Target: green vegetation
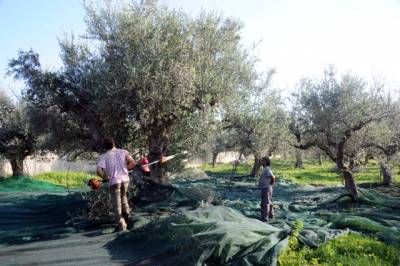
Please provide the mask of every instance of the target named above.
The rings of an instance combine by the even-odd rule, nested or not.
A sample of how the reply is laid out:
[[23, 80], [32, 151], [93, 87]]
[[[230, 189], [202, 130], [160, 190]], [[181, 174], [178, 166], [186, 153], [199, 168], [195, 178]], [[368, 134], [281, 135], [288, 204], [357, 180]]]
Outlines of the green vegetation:
[[2, 179], [0, 181], [0, 192], [34, 192], [39, 191], [43, 192], [46, 191], [52, 192], [65, 191], [64, 187], [56, 185], [46, 182], [23, 176], [19, 176], [17, 177], [13, 177]]
[[34, 176], [34, 179], [39, 180], [53, 184], [62, 186], [68, 188], [80, 188], [84, 187], [89, 179], [95, 177], [95, 176], [89, 173], [79, 172], [47, 172], [49, 173], [45, 173], [38, 175]]
[[[300, 184], [325, 185], [338, 185], [342, 183], [340, 175], [336, 170], [333, 163], [329, 161], [324, 161], [322, 165], [318, 165], [317, 161], [313, 160], [303, 160], [304, 169], [298, 169], [294, 168], [294, 160], [272, 159], [272, 170], [278, 178], [282, 178], [293, 181]], [[361, 167], [357, 173], [355, 173], [355, 178], [357, 183], [376, 182], [382, 182], [379, 178], [379, 164], [375, 161], [371, 160], [366, 166]], [[200, 167], [202, 170], [215, 173], [226, 174], [232, 173], [233, 168], [231, 164], [217, 164], [214, 168], [210, 164], [206, 164]], [[249, 163], [239, 165], [236, 172], [237, 175], [249, 174], [252, 166], [250, 161]], [[400, 174], [395, 170], [394, 181], [400, 184]]]
[[[214, 168], [211, 164], [205, 164], [199, 167], [200, 169], [205, 171], [208, 172], [223, 174], [229, 174], [233, 172], [233, 165], [228, 163], [217, 163]], [[236, 173], [238, 175], [245, 175], [250, 173], [252, 165], [245, 163], [247, 164], [241, 164], [237, 166]]]
[[298, 237], [304, 225], [305, 224], [301, 221], [297, 220], [295, 222], [293, 230], [290, 236], [289, 241], [287, 246], [280, 254], [278, 258], [278, 265], [293, 265], [290, 263], [295, 262], [297, 262], [298, 264], [295, 265], [300, 265], [304, 263], [304, 266], [308, 264], [306, 260], [300, 260], [300, 257], [298, 253], [301, 248], [300, 243], [299, 245]]
[[288, 247], [281, 253], [278, 259], [278, 265], [286, 266], [297, 265], [349, 265], [353, 266], [362, 265], [376, 266], [391, 265], [399, 265], [400, 259], [398, 255], [400, 250], [394, 246], [388, 245], [380, 241], [353, 233], [341, 236], [333, 240], [326, 243], [315, 249], [302, 246], [298, 243], [297, 237], [301, 228], [301, 227], [297, 225], [290, 238]]

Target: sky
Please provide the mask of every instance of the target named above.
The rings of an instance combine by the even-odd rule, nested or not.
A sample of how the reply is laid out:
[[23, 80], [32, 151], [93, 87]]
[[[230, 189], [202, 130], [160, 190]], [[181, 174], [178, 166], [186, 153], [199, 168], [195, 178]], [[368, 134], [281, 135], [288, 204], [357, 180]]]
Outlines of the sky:
[[[275, 86], [285, 91], [293, 90], [297, 81], [305, 77], [321, 78], [324, 70], [329, 64], [334, 64], [341, 74], [350, 70], [368, 80], [377, 79], [383, 80], [393, 90], [400, 88], [400, 0], [162, 0], [165, 4], [173, 8], [180, 9], [195, 16], [203, 10], [220, 12], [223, 16], [238, 18], [244, 25], [242, 32], [243, 42], [260, 60], [256, 67], [261, 71], [275, 68], [277, 73], [273, 80]], [[17, 56], [18, 50], [33, 49], [40, 54], [41, 63], [45, 68], [56, 69], [62, 64], [59, 57], [58, 39], [73, 32], [77, 37], [85, 32], [84, 11], [80, 0], [0, 0], [0, 87], [17, 96], [23, 84], [5, 76], [7, 64], [10, 59]], [[255, 49], [251, 48], [254, 43], [258, 44]]]

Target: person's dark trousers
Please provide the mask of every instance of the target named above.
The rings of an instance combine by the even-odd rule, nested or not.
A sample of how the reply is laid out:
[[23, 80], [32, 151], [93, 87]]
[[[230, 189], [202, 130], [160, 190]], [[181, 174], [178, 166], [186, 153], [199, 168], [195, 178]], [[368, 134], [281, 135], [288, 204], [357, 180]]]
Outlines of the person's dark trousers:
[[261, 189], [261, 220], [264, 221], [268, 221], [268, 219], [273, 218], [274, 213], [273, 215], [272, 196], [272, 190], [273, 192], [272, 186], [270, 186], [267, 188]]

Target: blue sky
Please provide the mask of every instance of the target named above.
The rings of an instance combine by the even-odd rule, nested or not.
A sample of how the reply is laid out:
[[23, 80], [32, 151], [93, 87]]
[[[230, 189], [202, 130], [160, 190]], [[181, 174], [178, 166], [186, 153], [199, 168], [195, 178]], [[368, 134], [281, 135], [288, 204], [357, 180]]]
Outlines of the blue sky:
[[[254, 52], [261, 58], [258, 67], [261, 71], [273, 67], [277, 70], [274, 85], [289, 91], [300, 78], [307, 76], [317, 77], [322, 75], [324, 67], [334, 63], [341, 72], [350, 70], [368, 79], [377, 78], [383, 79], [392, 86], [400, 84], [400, 1], [396, 0], [198, 0], [163, 0], [166, 4], [174, 8], [179, 8], [194, 15], [198, 14], [201, 10], [218, 10], [225, 16], [235, 17], [241, 20], [245, 25], [242, 33], [245, 45], [249, 46], [255, 42], [262, 41]], [[49, 68], [57, 68], [60, 64], [58, 44], [57, 38], [72, 32], [76, 35], [84, 34], [85, 26], [83, 21], [84, 13], [80, 0], [0, 0], [0, 87], [7, 89], [22, 87], [9, 78], [4, 78], [5, 68], [9, 59], [17, 55], [17, 51], [32, 48], [40, 54], [42, 65]]]
[[15, 90], [17, 94], [21, 85], [16, 83], [10, 78], [4, 77], [8, 61], [12, 58], [17, 56], [18, 50], [27, 50], [31, 48], [39, 53], [42, 65], [49, 68], [55, 68], [61, 65], [61, 61], [59, 55], [58, 38], [62, 37], [66, 34], [73, 32], [78, 35], [83, 33], [85, 29], [84, 19], [84, 12], [80, 0], [0, 0], [0, 86], [7, 90]]

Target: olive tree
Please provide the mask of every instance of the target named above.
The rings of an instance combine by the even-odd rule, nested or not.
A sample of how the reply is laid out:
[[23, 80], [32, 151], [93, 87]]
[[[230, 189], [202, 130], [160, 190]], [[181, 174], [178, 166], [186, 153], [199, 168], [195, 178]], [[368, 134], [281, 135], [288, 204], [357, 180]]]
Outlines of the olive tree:
[[[70, 150], [77, 149], [99, 151], [98, 142], [104, 135], [113, 135], [121, 146], [141, 138], [147, 145], [151, 162], [160, 159], [175, 138], [174, 133], [178, 126], [180, 130], [184, 127], [183, 123], [187, 117], [205, 110], [216, 105], [236, 89], [244, 86], [252, 78], [253, 68], [253, 59], [242, 46], [240, 32], [242, 25], [236, 21], [212, 14], [203, 13], [194, 19], [181, 11], [172, 10], [154, 1], [132, 1], [125, 5], [112, 2], [95, 7], [91, 5], [86, 6], [87, 35], [78, 43], [72, 39], [61, 41], [61, 52], [64, 66], [57, 72], [42, 70], [37, 55], [32, 52], [21, 53], [18, 59], [13, 60], [10, 65], [13, 74], [28, 81], [27, 97], [43, 110], [50, 110], [50, 116], [56, 116], [51, 120], [59, 123], [64, 133], [61, 137], [65, 140], [59, 143], [69, 143]], [[160, 164], [153, 164], [150, 172], [154, 179], [161, 180], [164, 175]]]
[[259, 160], [262, 155], [270, 155], [278, 150], [279, 146], [285, 139], [285, 134], [287, 130], [287, 115], [283, 108], [283, 104], [279, 91], [271, 87], [271, 78], [275, 72], [268, 72], [265, 77], [260, 77], [248, 88], [237, 95], [237, 97], [233, 97], [232, 101], [226, 109], [224, 121], [226, 128], [233, 130], [237, 145], [240, 149], [240, 155], [248, 153], [254, 155], [254, 163], [251, 175], [255, 175], [259, 167]]
[[215, 167], [218, 157], [219, 154], [223, 152], [228, 151], [234, 150], [237, 145], [234, 138], [234, 133], [230, 131], [232, 130], [221, 128], [220, 126], [216, 126], [211, 132], [215, 133], [211, 136], [211, 137], [209, 141], [211, 153], [212, 155], [211, 166]]
[[313, 146], [317, 147], [327, 155], [336, 165], [343, 175], [345, 186], [351, 193], [354, 197], [358, 196], [357, 189], [352, 170], [356, 166], [360, 156], [363, 154], [363, 149], [368, 130], [372, 124], [380, 123], [388, 116], [389, 111], [384, 102], [380, 86], [368, 86], [367, 82], [356, 76], [351, 74], [345, 74], [340, 79], [332, 69], [328, 69], [321, 80], [303, 80], [300, 84], [297, 92], [294, 96], [293, 112], [296, 118], [296, 122], [301, 125], [301, 142], [295, 146], [300, 149], [306, 149]]
[[[292, 112], [289, 116], [290, 116], [290, 120], [291, 120], [288, 127], [289, 131], [294, 138], [296, 143], [291, 146], [295, 146], [301, 144], [302, 140], [302, 131], [301, 124], [297, 120], [296, 114]], [[296, 159], [294, 167], [297, 168], [304, 168], [303, 163], [303, 151], [300, 149], [295, 147], [295, 157]]]
[[368, 131], [368, 135], [365, 142], [365, 147], [368, 151], [369, 154], [375, 155], [375, 157], [380, 159], [380, 171], [383, 178], [383, 184], [388, 185], [392, 184], [393, 180], [391, 165], [396, 157], [396, 155], [400, 150], [400, 117], [399, 102], [393, 102], [393, 104], [389, 98], [387, 105], [391, 107], [389, 115], [380, 123], [374, 126]]
[[13, 176], [22, 176], [24, 173], [23, 163], [25, 158], [33, 154], [36, 149], [36, 140], [28, 119], [26, 107], [22, 104], [15, 104], [6, 96], [4, 92], [0, 91], [0, 155], [10, 162]]

